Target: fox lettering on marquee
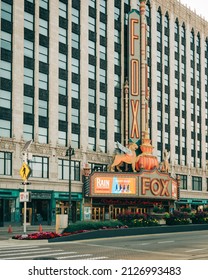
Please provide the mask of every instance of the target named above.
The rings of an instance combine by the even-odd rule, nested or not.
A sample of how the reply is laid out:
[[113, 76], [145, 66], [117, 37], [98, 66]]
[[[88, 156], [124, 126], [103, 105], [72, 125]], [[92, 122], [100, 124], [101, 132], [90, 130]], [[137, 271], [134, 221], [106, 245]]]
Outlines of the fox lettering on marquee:
[[154, 178], [152, 179], [148, 177], [143, 177], [141, 181], [141, 194], [145, 196], [146, 195], [150, 194], [154, 196], [170, 197], [171, 196], [168, 189], [169, 184], [170, 180], [166, 179]]

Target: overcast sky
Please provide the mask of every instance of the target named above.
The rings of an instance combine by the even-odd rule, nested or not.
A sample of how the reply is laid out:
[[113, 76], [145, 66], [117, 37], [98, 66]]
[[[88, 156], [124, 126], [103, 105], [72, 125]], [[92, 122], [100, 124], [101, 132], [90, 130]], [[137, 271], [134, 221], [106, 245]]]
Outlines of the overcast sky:
[[180, 0], [181, 3], [185, 5], [187, 4], [187, 6], [191, 8], [191, 10], [195, 11], [197, 14], [203, 17], [208, 21], [208, 1], [206, 0]]

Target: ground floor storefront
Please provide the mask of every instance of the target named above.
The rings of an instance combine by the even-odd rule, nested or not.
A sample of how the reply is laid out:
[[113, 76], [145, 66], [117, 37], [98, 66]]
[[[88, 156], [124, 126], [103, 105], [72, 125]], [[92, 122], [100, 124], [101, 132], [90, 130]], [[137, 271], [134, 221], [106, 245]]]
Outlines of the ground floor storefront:
[[167, 200], [145, 200], [137, 198], [133, 199], [125, 198], [119, 198], [117, 199], [113, 198], [109, 198], [103, 197], [105, 198], [97, 198], [85, 199], [84, 208], [84, 220], [106, 220], [117, 219], [118, 214], [133, 213], [138, 213], [145, 214], [143, 213], [151, 214], [155, 205], [164, 209], [168, 212], [174, 209], [174, 202]]
[[[43, 224], [48, 225], [56, 225], [56, 215], [64, 215], [68, 216], [69, 206], [69, 198], [68, 193], [63, 192], [45, 191], [35, 191], [31, 190], [33, 191], [29, 191], [30, 197], [29, 201], [26, 204], [26, 223], [29, 225]], [[21, 190], [7, 190], [5, 191], [1, 190], [0, 197], [0, 226], [4, 226], [6, 224], [22, 224], [24, 220], [24, 203], [20, 201], [19, 197], [20, 197]], [[71, 209], [73, 223], [77, 221], [82, 220], [82, 194], [78, 193], [71, 193]]]
[[190, 209], [199, 211], [205, 209], [203, 208], [208, 208], [208, 199], [204, 199], [188, 198], [183, 198], [179, 199], [176, 203], [176, 207], [179, 208], [190, 208]]
[[144, 213], [151, 214], [155, 206], [167, 212], [171, 212], [175, 207], [175, 202], [178, 198], [179, 182], [168, 174], [160, 172], [156, 169], [148, 171], [145, 170], [139, 173], [129, 173], [95, 172], [87, 177], [89, 182], [85, 181], [83, 185], [90, 186], [88, 196], [84, 198], [84, 220], [101, 220], [116, 219], [119, 214], [123, 214], [127, 212], [136, 213]]

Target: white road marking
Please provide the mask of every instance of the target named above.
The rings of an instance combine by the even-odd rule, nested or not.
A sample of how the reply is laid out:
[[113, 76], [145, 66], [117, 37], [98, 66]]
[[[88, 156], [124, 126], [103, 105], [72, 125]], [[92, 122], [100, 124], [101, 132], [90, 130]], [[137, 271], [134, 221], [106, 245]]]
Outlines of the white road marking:
[[94, 260], [107, 259], [109, 257], [102, 256], [104, 257], [101, 256], [99, 257], [88, 258], [85, 260]]
[[[32, 259], [40, 257], [48, 257], [53, 256], [57, 257], [58, 255], [62, 255], [71, 254], [68, 252], [63, 252], [57, 253], [59, 252], [53, 253], [49, 252], [51, 253], [45, 254], [33, 255], [27, 256], [23, 256], [8, 258], [4, 258], [4, 260], [10, 260], [21, 259], [25, 259], [32, 258]], [[77, 253], [75, 252], [70, 252], [73, 253]]]
[[170, 243], [174, 243], [176, 241], [172, 240], [174, 241], [163, 241], [157, 243], [159, 244]]
[[198, 251], [206, 250], [208, 248], [203, 248], [199, 249], [194, 249], [186, 251], [185, 250], [186, 253]]
[[57, 259], [61, 259], [72, 258], [79, 258], [77, 257], [81, 258], [79, 257], [85, 257], [92, 256], [92, 254], [84, 254], [82, 255], [77, 255], [69, 256], [61, 257], [57, 257]]

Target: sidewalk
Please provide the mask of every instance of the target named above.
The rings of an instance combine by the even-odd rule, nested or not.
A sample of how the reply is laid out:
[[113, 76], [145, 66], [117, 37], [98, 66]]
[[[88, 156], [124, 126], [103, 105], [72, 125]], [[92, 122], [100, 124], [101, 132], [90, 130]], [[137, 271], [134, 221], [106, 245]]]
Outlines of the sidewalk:
[[[19, 226], [11, 226], [11, 232], [9, 232], [9, 226], [0, 227], [0, 240], [6, 240], [12, 238], [12, 236], [19, 234], [23, 234], [24, 233], [24, 229], [23, 225]], [[39, 226], [41, 225], [27, 225], [26, 228], [26, 233], [40, 232], [39, 231]], [[49, 226], [51, 225], [42, 225], [42, 231], [47, 232], [45, 231], [55, 232], [56, 230], [56, 229], [55, 225]]]

